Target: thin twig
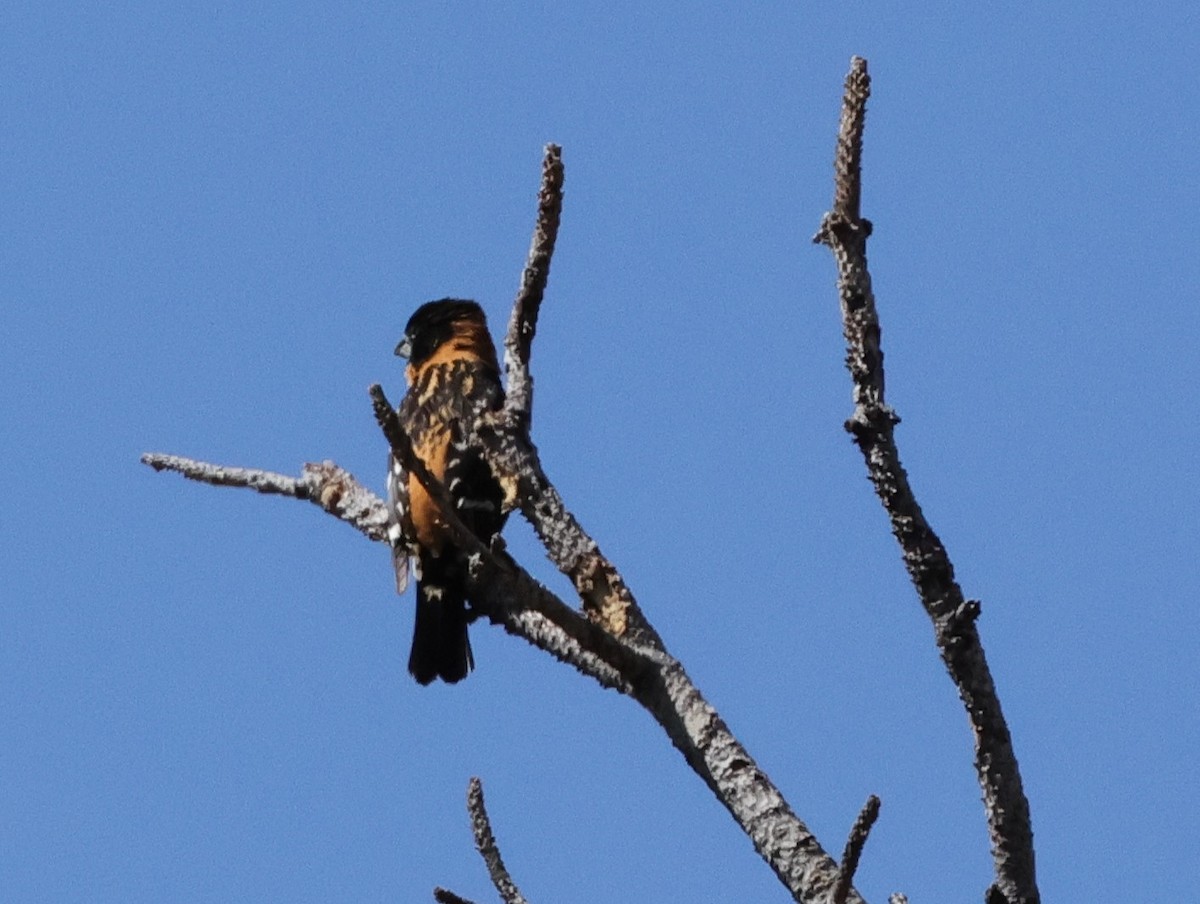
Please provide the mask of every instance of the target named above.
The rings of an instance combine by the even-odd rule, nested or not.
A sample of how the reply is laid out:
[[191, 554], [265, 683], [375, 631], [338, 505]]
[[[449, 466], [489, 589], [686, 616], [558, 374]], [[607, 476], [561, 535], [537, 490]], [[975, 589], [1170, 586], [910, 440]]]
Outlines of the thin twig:
[[505, 415], [509, 420], [528, 428], [532, 415], [533, 380], [529, 370], [531, 346], [536, 330], [540, 307], [547, 283], [561, 215], [564, 172], [560, 146], [547, 143], [544, 154], [537, 218], [521, 283], [513, 308], [505, 341], [506, 392]]
[[513, 881], [504, 864], [490, 824], [484, 801], [481, 780], [473, 776], [469, 783], [467, 802], [477, 849], [483, 858], [492, 882], [505, 904], [526, 904], [526, 901]]
[[529, 436], [532, 414], [533, 381], [529, 363], [561, 217], [564, 174], [561, 146], [547, 143], [544, 154], [536, 221], [519, 291], [514, 302], [505, 339], [506, 399], [502, 412], [490, 419], [493, 429], [482, 430], [474, 437], [497, 473], [503, 475], [502, 483], [517, 486], [515, 497], [559, 570], [572, 580], [586, 613], [612, 634], [661, 651], [663, 643], [641, 612], [620, 574], [568, 510], [544, 472]]
[[871, 224], [860, 217], [862, 140], [866, 101], [871, 88], [865, 60], [855, 57], [847, 75], [835, 167], [836, 178], [833, 209], [826, 215], [814, 240], [829, 245], [837, 264], [839, 293], [855, 409], [846, 426], [866, 461], [869, 477], [887, 513], [911, 579], [934, 626], [938, 649], [967, 711], [975, 738], [975, 766], [982, 789], [998, 890], [1009, 904], [1035, 904], [1039, 901], [1029, 806], [1023, 787], [1011, 739], [975, 623], [980, 608], [977, 601], [965, 600], [946, 550], [924, 516], [902, 467], [893, 432], [899, 418], [886, 406], [879, 322], [865, 252]]
[[216, 486], [240, 487], [249, 488], [265, 494], [282, 495], [310, 501], [375, 541], [385, 541], [387, 536], [388, 510], [383, 500], [357, 482], [353, 476], [332, 462], [306, 463], [299, 478], [259, 469], [224, 466], [175, 455], [156, 453], [144, 453], [140, 460], [157, 471], [173, 471], [189, 479]]
[[843, 904], [851, 886], [864, 847], [870, 832], [879, 814], [880, 800], [876, 795], [870, 795], [855, 822], [848, 837], [841, 860], [838, 879], [831, 896], [831, 904]]

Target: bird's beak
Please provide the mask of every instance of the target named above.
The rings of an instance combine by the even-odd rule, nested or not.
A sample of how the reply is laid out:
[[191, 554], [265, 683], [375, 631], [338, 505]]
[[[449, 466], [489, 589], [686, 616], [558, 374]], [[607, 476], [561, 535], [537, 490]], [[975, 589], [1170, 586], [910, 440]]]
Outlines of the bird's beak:
[[412, 349], [410, 338], [405, 336], [395, 348], [395, 355], [407, 359], [411, 357]]

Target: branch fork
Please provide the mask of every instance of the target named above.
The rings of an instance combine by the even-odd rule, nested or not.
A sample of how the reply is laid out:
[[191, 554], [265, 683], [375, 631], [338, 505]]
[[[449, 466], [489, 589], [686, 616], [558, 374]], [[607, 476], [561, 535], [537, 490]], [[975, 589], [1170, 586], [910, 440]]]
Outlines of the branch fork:
[[826, 214], [814, 240], [829, 247], [836, 263], [848, 369], [852, 379], [854, 412], [846, 424], [865, 460], [868, 475], [887, 514], [914, 587], [932, 624], [941, 656], [966, 708], [975, 740], [975, 766], [982, 787], [996, 880], [989, 888], [989, 902], [1000, 899], [1008, 904], [1039, 904], [1030, 814], [1011, 740], [975, 623], [981, 607], [978, 601], [965, 599], [943, 544], [925, 518], [901, 464], [893, 430], [900, 418], [885, 404], [883, 359], [878, 316], [867, 264], [866, 243], [872, 228], [860, 215], [862, 143], [870, 81], [865, 60], [854, 57], [846, 80], [835, 162], [835, 186], [832, 212]]
[[[506, 555], [475, 538], [457, 519], [443, 488], [413, 452], [412, 446], [381, 386], [370, 387], [373, 410], [391, 449], [441, 506], [457, 542], [474, 558], [472, 593], [485, 617], [606, 686], [634, 699], [652, 715], [687, 762], [725, 806], [796, 901], [824, 904], [839, 878], [839, 865], [828, 855], [689, 678], [682, 665], [669, 654], [618, 571], [573, 516], [544, 471], [528, 434], [533, 399], [529, 360], [561, 211], [562, 162], [560, 148], [550, 144], [546, 150], [536, 229], [505, 342], [507, 397], [502, 416], [481, 424], [468, 439], [480, 449], [501, 481], [514, 489], [514, 503], [533, 526], [555, 566], [570, 578], [580, 596], [582, 612], [567, 605]], [[193, 480], [310, 500], [373, 540], [386, 543], [387, 511], [385, 502], [334, 464], [306, 465], [299, 479], [254, 469], [230, 468], [175, 456], [147, 455], [142, 459], [157, 470], [174, 470]], [[862, 898], [851, 887], [845, 894], [845, 904], [862, 904]], [[439, 889], [439, 900], [456, 900], [454, 893]]]
[[[872, 795], [855, 824], [839, 864], [825, 851], [669, 653], [619, 573], [577, 521], [545, 473], [530, 437], [533, 390], [529, 362], [561, 215], [563, 176], [561, 149], [552, 143], [545, 148], [534, 235], [505, 338], [506, 402], [500, 413], [480, 422], [469, 440], [482, 451], [506, 492], [507, 502], [529, 520], [555, 566], [570, 578], [580, 598], [579, 611], [560, 600], [507, 555], [502, 540], [483, 543], [461, 524], [443, 488], [418, 458], [381, 386], [370, 387], [373, 410], [392, 451], [439, 503], [458, 544], [469, 553], [473, 596], [488, 619], [606, 686], [633, 698], [652, 715], [691, 767], [727, 809], [796, 901], [811, 904], [863, 904], [850, 883], [880, 804]], [[846, 424], [866, 460], [868, 473], [889, 516], [913, 582], [933, 623], [939, 648], [971, 718], [996, 871], [988, 904], [1038, 904], [1029, 816], [1011, 744], [976, 630], [979, 602], [964, 599], [943, 546], [922, 515], [900, 463], [893, 436], [899, 418], [884, 402], [884, 375], [879, 323], [866, 260], [866, 243], [873, 226], [860, 215], [862, 138], [870, 83], [865, 60], [855, 57], [846, 80], [836, 157], [833, 210], [824, 217], [813, 241], [829, 246], [835, 260], [855, 410]], [[299, 478], [148, 452], [141, 460], [156, 470], [173, 470], [192, 480], [308, 500], [376, 542], [387, 542], [388, 509], [381, 499], [332, 462], [305, 465]], [[503, 866], [483, 804], [481, 785], [473, 779], [468, 798], [477, 844], [505, 904], [525, 902]], [[466, 900], [439, 887], [435, 899], [458, 904]]]

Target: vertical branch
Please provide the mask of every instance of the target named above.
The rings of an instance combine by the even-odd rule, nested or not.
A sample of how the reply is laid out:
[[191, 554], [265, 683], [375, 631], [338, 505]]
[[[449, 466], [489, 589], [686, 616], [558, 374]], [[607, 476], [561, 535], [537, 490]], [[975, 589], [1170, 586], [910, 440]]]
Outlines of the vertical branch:
[[975, 766], [983, 793], [996, 879], [989, 894], [1001, 895], [1008, 904], [1039, 904], [1030, 813], [1008, 729], [975, 623], [980, 610], [979, 602], [964, 599], [946, 549], [922, 513], [900, 461], [893, 430], [899, 419], [886, 404], [879, 322], [867, 265], [866, 242], [872, 227], [860, 214], [862, 138], [870, 82], [865, 59], [854, 57], [846, 82], [835, 164], [836, 179], [833, 208], [824, 219], [814, 241], [828, 245], [835, 257], [844, 333], [847, 344], [846, 363], [853, 382], [854, 413], [845, 425], [864, 457], [870, 479], [889, 519], [911, 579], [933, 624], [938, 649], [967, 711], [975, 741]]
[[861, 165], [866, 106], [870, 93], [870, 80], [864, 58], [854, 57], [846, 79], [835, 161], [835, 189], [832, 212], [827, 214], [815, 241], [824, 242], [833, 250], [839, 273], [839, 291], [847, 350], [846, 364], [852, 376], [856, 419], [871, 417], [892, 421], [894, 416], [884, 403], [884, 376], [879, 324], [866, 257], [866, 242], [872, 230], [872, 224], [861, 217]]
[[545, 476], [529, 438], [532, 409], [533, 380], [528, 365], [561, 217], [564, 174], [561, 146], [550, 144], [545, 147], [536, 223], [527, 260], [505, 338], [506, 400], [501, 421], [485, 440], [489, 457], [505, 488], [506, 502], [521, 507], [558, 567], [572, 579], [589, 615], [615, 636], [632, 637], [662, 650], [662, 642], [641, 613], [625, 582], [562, 503], [561, 498]]
[[521, 283], [511, 316], [505, 341], [505, 364], [507, 381], [505, 413], [509, 421], [527, 429], [531, 419], [533, 383], [529, 370], [529, 360], [539, 312], [548, 278], [561, 215], [564, 172], [560, 146], [549, 143], [545, 149], [537, 219]]
[[865, 107], [870, 94], [870, 81], [866, 60], [860, 57], [853, 57], [850, 70], [845, 81], [843, 103], [835, 159], [835, 181], [834, 214], [845, 218], [858, 220], [861, 210], [861, 169], [863, 138], [865, 126]]

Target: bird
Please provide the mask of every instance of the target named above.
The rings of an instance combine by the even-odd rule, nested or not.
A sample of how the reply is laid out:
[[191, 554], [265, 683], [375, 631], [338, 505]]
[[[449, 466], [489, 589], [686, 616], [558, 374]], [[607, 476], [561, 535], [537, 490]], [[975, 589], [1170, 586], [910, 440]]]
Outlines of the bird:
[[[507, 517], [501, 485], [477, 449], [468, 443], [478, 418], [503, 406], [504, 396], [496, 350], [489, 333], [485, 313], [478, 303], [467, 299], [445, 298], [423, 304], [411, 315], [395, 354], [408, 360], [405, 372], [408, 388], [396, 411], [417, 455], [433, 476], [442, 482], [461, 522], [486, 544], [502, 530]], [[415, 630], [407, 670], [420, 685], [427, 685], [438, 679], [451, 684], [461, 681], [475, 666], [468, 635], [467, 557], [456, 545], [443, 515], [420, 481], [393, 456], [389, 457], [387, 488], [389, 519], [388, 537], [392, 547], [397, 594], [406, 591], [411, 558], [416, 580]]]

